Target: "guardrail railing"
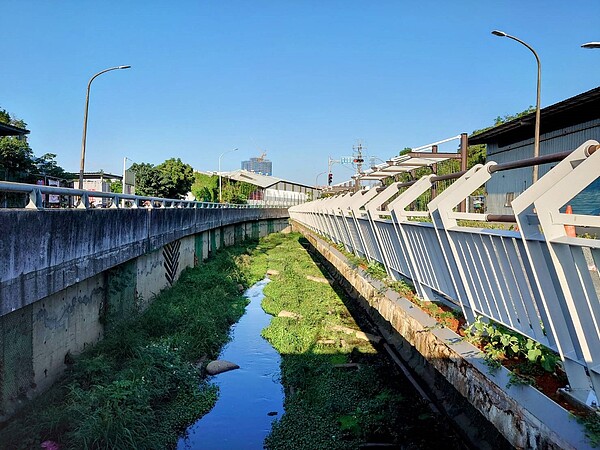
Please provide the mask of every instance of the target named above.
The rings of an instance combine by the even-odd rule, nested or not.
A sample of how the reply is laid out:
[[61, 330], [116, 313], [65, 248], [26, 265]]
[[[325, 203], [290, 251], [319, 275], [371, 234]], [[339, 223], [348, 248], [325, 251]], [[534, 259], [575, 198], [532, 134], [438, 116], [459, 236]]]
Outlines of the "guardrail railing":
[[[90, 191], [70, 188], [0, 181], [0, 193], [13, 193], [27, 195], [25, 209], [50, 209], [61, 205], [49, 205], [44, 200], [44, 195], [62, 196], [72, 199], [66, 203], [77, 209], [106, 208], [116, 209], [121, 208], [201, 208], [205, 209], [258, 208], [287, 208], [291, 205], [280, 202], [271, 202], [267, 201], [261, 204], [254, 202], [250, 204], [239, 204], [204, 202], [135, 195], [107, 192]], [[100, 198], [107, 201], [99, 205], [94, 205], [89, 198]]]
[[[600, 144], [596, 141], [588, 141], [573, 151], [503, 164], [490, 162], [453, 175], [438, 176], [430, 175], [409, 183], [394, 183], [385, 188], [321, 199], [290, 208], [290, 217], [358, 255], [383, 264], [392, 279], [405, 278], [411, 280], [422, 299], [432, 301], [441, 297], [461, 308], [469, 325], [479, 317], [490, 319], [554, 350], [560, 355], [570, 384], [564, 388], [574, 397], [590, 406], [598, 406], [596, 394], [600, 389], [600, 242], [588, 236], [572, 237], [564, 226], [600, 227], [600, 217], [577, 214], [567, 214], [560, 212], [574, 197], [598, 178], [600, 169]], [[459, 212], [457, 206], [500, 171], [558, 161], [556, 166], [511, 202], [515, 216]], [[416, 201], [442, 179], [455, 181], [436, 196], [430, 196], [425, 210], [415, 210]], [[477, 227], [477, 222], [515, 222], [519, 231]], [[460, 220], [466, 220], [475, 226], [462, 226]]]

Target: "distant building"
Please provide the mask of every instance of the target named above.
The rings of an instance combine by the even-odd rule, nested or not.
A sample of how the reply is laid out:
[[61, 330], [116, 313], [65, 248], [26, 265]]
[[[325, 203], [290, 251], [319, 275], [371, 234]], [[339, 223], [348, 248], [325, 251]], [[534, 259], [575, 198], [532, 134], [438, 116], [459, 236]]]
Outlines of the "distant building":
[[0, 123], [0, 137], [7, 136], [17, 136], [22, 139], [26, 136], [25, 135], [31, 132], [28, 130], [4, 123]]
[[263, 175], [270, 176], [272, 175], [272, 162], [269, 160], [263, 158], [265, 157], [254, 157], [246, 161], [242, 161], [241, 165], [241, 169]]
[[[540, 132], [540, 156], [574, 150], [589, 139], [600, 141], [600, 87], [599, 87], [541, 109]], [[535, 113], [531, 113], [480, 133], [469, 137], [469, 144], [487, 144], [487, 161], [494, 161], [498, 163], [508, 163], [533, 157]], [[487, 196], [486, 203], [486, 212], [494, 214], [512, 214], [511, 201], [532, 184], [532, 167], [504, 171], [486, 183]], [[596, 214], [600, 203], [600, 178], [574, 198], [570, 203], [575, 213], [587, 214], [591, 213]], [[539, 177], [544, 176], [556, 163], [539, 165]]]
[[[83, 174], [83, 189], [88, 191], [107, 192], [111, 192], [110, 185], [116, 181], [122, 181], [122, 176], [103, 172], [87, 172]], [[102, 197], [94, 197], [90, 196], [88, 200], [96, 206], [105, 205], [108, 200]], [[75, 187], [77, 180], [73, 181]]]
[[222, 176], [230, 180], [244, 182], [256, 186], [256, 190], [249, 195], [248, 203], [259, 205], [263, 204], [281, 206], [290, 206], [306, 202], [320, 197], [321, 190], [312, 186], [305, 185], [270, 176], [262, 175], [244, 170], [238, 170], [236, 171], [222, 174]]

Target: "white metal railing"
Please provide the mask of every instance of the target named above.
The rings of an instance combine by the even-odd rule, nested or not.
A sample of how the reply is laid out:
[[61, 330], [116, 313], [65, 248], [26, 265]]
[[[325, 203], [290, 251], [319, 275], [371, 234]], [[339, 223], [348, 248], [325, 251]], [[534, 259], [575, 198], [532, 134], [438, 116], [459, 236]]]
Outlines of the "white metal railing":
[[[442, 296], [462, 309], [469, 324], [482, 315], [558, 352], [569, 380], [569, 389], [573, 395], [589, 405], [597, 404], [596, 394], [600, 387], [600, 240], [568, 236], [564, 226], [574, 225], [600, 228], [600, 217], [561, 213], [561, 208], [599, 177], [600, 169], [600, 147], [597, 141], [587, 141], [573, 152], [554, 156], [558, 164], [511, 203], [519, 231], [460, 226], [458, 220], [465, 219], [476, 223], [491, 220], [488, 214], [457, 212], [457, 206], [499, 171], [515, 168], [517, 163], [477, 165], [464, 173], [456, 181], [427, 204], [427, 211], [410, 210], [412, 204], [431, 187], [438, 177], [430, 174], [414, 183], [395, 183], [385, 188], [321, 199], [290, 208], [290, 217], [358, 255], [382, 263], [391, 278], [410, 278], [422, 299], [433, 300]], [[532, 165], [541, 159], [532, 159], [522, 164]], [[431, 222], [414, 220], [426, 216]]]
[[0, 193], [10, 193], [25, 194], [28, 198], [25, 209], [47, 209], [43, 195], [63, 196], [72, 199], [67, 203], [78, 209], [88, 209], [97, 207], [90, 202], [90, 198], [101, 198], [107, 200], [106, 204], [99, 205], [99, 207], [112, 209], [127, 208], [194, 208], [213, 209], [272, 208], [286, 208], [290, 206], [284, 202], [276, 201], [254, 202], [250, 204], [239, 204], [204, 202], [135, 195], [107, 192], [90, 191], [70, 188], [38, 185], [0, 181]]

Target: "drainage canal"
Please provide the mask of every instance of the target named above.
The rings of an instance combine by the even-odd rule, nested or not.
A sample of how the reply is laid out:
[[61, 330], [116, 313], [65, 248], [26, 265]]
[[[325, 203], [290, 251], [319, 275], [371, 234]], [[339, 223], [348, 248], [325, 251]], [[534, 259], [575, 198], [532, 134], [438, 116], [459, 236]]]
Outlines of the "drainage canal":
[[219, 359], [229, 361], [239, 365], [239, 369], [219, 374], [212, 380], [219, 388], [219, 398], [214, 408], [197, 422], [188, 428], [185, 437], [179, 440], [177, 449], [214, 449], [237, 448], [258, 449], [263, 448], [263, 441], [270, 431], [273, 420], [283, 413], [284, 392], [280, 383], [280, 355], [261, 335], [261, 330], [269, 324], [271, 317], [262, 310], [261, 302], [264, 297], [263, 290], [269, 280], [265, 278], [248, 289], [245, 294], [250, 301], [242, 318], [232, 329], [232, 340], [222, 350]]

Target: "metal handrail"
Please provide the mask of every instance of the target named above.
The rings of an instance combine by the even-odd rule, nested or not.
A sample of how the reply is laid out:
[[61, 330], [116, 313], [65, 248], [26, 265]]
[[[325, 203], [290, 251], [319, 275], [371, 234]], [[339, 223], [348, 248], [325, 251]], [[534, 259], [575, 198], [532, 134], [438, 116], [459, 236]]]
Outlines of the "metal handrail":
[[177, 199], [170, 199], [151, 196], [142, 196], [118, 193], [91, 191], [71, 188], [37, 185], [22, 183], [0, 181], [0, 192], [11, 192], [29, 195], [29, 201], [25, 209], [52, 209], [44, 207], [43, 194], [60, 195], [81, 198], [76, 208], [81, 209], [90, 209], [95, 208], [90, 204], [89, 197], [96, 197], [112, 200], [108, 209], [133, 208], [189, 208], [212, 209], [237, 209], [260, 208], [286, 208], [290, 205], [283, 205], [278, 203], [272, 204], [267, 203], [263, 205], [251, 204], [237, 204], [193, 201]]
[[[422, 300], [434, 300], [442, 296], [461, 307], [468, 322], [473, 323], [478, 315], [486, 317], [558, 352], [569, 381], [569, 395], [590, 406], [597, 404], [597, 395], [600, 391], [600, 311], [597, 307], [600, 297], [599, 276], [600, 240], [582, 236], [573, 237], [565, 226], [572, 225], [600, 229], [600, 216], [562, 213], [560, 208], [596, 181], [600, 160], [600, 143], [591, 139], [572, 151], [509, 163], [476, 165], [427, 204], [428, 211], [405, 211], [440, 178], [430, 174], [414, 182], [393, 184], [383, 189], [375, 189], [372, 199], [358, 193], [304, 204], [290, 209], [291, 218], [326, 236], [359, 256], [382, 263], [391, 279], [409, 278]], [[510, 205], [515, 215], [503, 214], [469, 213], [455, 211], [457, 205], [473, 191], [491, 179], [495, 172], [541, 164], [557, 162], [556, 166], [513, 200]], [[518, 223], [519, 232], [464, 226], [458, 221], [464, 220]], [[429, 213], [433, 224], [410, 221], [409, 217]], [[366, 220], [362, 211], [363, 206], [370, 216]], [[443, 175], [446, 180], [459, 174]], [[408, 188], [398, 193], [400, 187]]]

